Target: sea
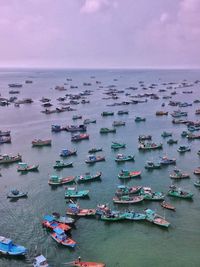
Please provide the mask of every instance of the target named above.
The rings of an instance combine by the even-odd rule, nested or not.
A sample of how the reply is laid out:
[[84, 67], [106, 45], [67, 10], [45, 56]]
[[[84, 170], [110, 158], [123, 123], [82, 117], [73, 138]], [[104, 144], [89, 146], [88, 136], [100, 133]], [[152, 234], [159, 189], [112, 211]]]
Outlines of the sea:
[[[0, 145], [0, 154], [21, 154], [23, 162], [30, 164], [39, 164], [39, 171], [22, 174], [17, 171], [17, 163], [1, 166], [0, 189], [0, 235], [11, 238], [15, 244], [23, 245], [29, 250], [26, 258], [20, 258], [0, 256], [0, 267], [20, 267], [31, 266], [36, 253], [45, 255], [51, 267], [71, 266], [63, 264], [73, 261], [80, 256], [84, 261], [104, 262], [107, 267], [196, 267], [200, 265], [200, 190], [193, 185], [197, 177], [193, 173], [194, 169], [200, 166], [200, 158], [197, 153], [200, 148], [200, 140], [190, 141], [186, 138], [181, 137], [181, 132], [187, 130], [186, 124], [173, 124], [171, 114], [175, 110], [187, 111], [189, 116], [180, 118], [198, 122], [200, 115], [195, 115], [195, 110], [200, 109], [200, 104], [193, 101], [200, 100], [200, 70], [137, 70], [103, 69], [99, 70], [81, 69], [0, 69], [0, 93], [2, 98], [8, 98], [12, 96], [8, 84], [15, 83], [23, 84], [16, 96], [19, 100], [32, 97], [33, 103], [29, 104], [22, 104], [18, 107], [12, 103], [7, 106], [0, 106], [0, 130], [11, 130], [12, 143]], [[98, 204], [107, 204], [114, 210], [124, 211], [129, 210], [142, 211], [147, 208], [151, 208], [170, 222], [170, 227], [166, 229], [148, 222], [125, 221], [113, 222], [105, 222], [97, 218], [78, 218], [71, 232], [71, 237], [78, 243], [76, 248], [70, 249], [57, 243], [52, 239], [50, 231], [42, 227], [42, 221], [44, 216], [53, 212], [57, 212], [64, 216], [68, 205], [67, 201], [64, 197], [65, 186], [51, 187], [48, 183], [49, 175], [69, 176], [83, 175], [89, 172], [94, 175], [97, 171], [103, 172], [101, 181], [82, 184], [77, 186], [80, 190], [89, 189], [89, 198], [77, 200], [81, 208], [96, 208]], [[153, 188], [151, 190], [167, 193], [172, 182], [177, 186], [194, 193], [193, 200], [176, 199], [166, 195], [166, 201], [177, 207], [175, 212], [162, 208], [159, 202], [144, 201], [137, 204], [127, 205], [113, 204], [113, 198], [118, 185], [123, 184], [130, 186], [140, 185]], [[62, 106], [57, 99], [68, 94], [77, 95], [86, 90], [91, 90], [91, 94], [85, 97], [90, 103], [81, 104], [79, 99], [77, 105], [69, 105], [76, 110], [58, 113], [46, 114], [42, 113], [42, 97], [50, 98], [53, 105], [50, 109]], [[65, 125], [82, 124], [84, 119], [96, 119], [96, 123], [87, 124], [88, 139], [75, 143], [71, 142], [71, 133], [64, 131], [57, 133], [51, 132], [51, 125]], [[169, 176], [174, 171], [175, 165], [165, 166], [159, 170], [148, 171], [143, 167], [148, 160], [158, 161], [163, 155], [176, 159], [176, 167], [190, 174], [190, 178], [177, 181], [172, 181]], [[163, 144], [163, 150], [142, 152], [138, 150], [138, 135], [152, 135], [154, 142]], [[66, 162], [73, 162], [73, 168], [67, 168], [57, 171], [53, 168], [55, 161], [61, 159], [59, 155], [62, 149], [77, 149], [77, 156], [65, 159]], [[84, 163], [88, 156], [88, 150], [94, 147], [102, 147], [103, 151], [96, 154], [105, 156], [105, 161], [90, 165]], [[117, 175], [122, 169], [142, 172], [141, 177], [121, 182]], [[7, 198], [7, 193], [15, 188], [28, 193], [28, 198], [12, 201]], [[116, 127], [116, 133], [100, 134], [100, 127], [106, 127], [111, 128], [113, 121], [125, 121], [125, 126]], [[35, 139], [52, 139], [52, 145], [48, 147], [36, 148], [30, 143]], [[135, 162], [116, 163], [114, 159], [118, 153], [135, 156]], [[170, 145], [166, 144], [168, 139], [161, 136], [163, 131], [172, 132], [173, 138], [178, 140], [178, 144]], [[183, 108], [170, 106], [168, 101], [175, 101], [186, 102], [193, 105]], [[126, 143], [126, 148], [114, 152], [111, 148], [112, 142]], [[181, 145], [189, 145], [192, 151], [181, 154], [176, 149]], [[117, 99], [111, 98], [107, 93], [110, 88], [117, 90]], [[114, 116], [101, 117], [102, 111], [114, 111]], [[161, 110], [169, 112], [168, 116], [156, 116], [155, 112]], [[72, 115], [82, 115], [82, 120], [72, 121]], [[137, 116], [145, 117], [146, 121], [142, 122], [134, 122]], [[129, 114], [120, 116], [116, 113], [120, 110], [127, 110]], [[68, 90], [64, 91], [55, 90], [55, 86], [63, 86]], [[153, 99], [147, 95], [152, 93], [157, 94], [159, 98]], [[127, 104], [133, 100], [137, 100], [142, 103]], [[30, 85], [24, 82], [31, 79]], [[176, 91], [176, 95], [171, 95], [172, 91]], [[189, 87], [182, 87], [183, 83]]]

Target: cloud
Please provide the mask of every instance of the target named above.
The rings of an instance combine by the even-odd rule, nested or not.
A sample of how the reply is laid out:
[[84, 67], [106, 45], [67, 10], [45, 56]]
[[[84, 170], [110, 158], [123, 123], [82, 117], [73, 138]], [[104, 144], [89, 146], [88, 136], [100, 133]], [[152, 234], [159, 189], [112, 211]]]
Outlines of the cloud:
[[102, 10], [109, 9], [107, 8], [113, 7], [117, 7], [117, 2], [110, 0], [84, 0], [84, 2], [81, 8], [81, 13], [85, 13], [90, 14], [98, 12]]

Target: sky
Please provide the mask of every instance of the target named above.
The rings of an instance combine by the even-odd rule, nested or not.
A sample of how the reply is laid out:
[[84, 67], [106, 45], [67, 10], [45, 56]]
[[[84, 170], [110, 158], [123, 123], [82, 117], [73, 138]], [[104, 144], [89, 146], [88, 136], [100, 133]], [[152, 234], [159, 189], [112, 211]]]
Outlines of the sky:
[[200, 0], [0, 0], [0, 67], [35, 67], [68, 68], [200, 68]]

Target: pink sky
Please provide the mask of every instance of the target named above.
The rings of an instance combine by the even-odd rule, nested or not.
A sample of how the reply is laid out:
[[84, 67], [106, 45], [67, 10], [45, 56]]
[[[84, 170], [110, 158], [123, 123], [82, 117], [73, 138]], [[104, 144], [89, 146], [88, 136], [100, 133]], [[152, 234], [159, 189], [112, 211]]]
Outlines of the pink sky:
[[200, 68], [200, 0], [0, 0], [0, 67], [9, 66], [32, 67], [56, 67], [79, 68], [143, 68], [147, 67], [176, 68]]

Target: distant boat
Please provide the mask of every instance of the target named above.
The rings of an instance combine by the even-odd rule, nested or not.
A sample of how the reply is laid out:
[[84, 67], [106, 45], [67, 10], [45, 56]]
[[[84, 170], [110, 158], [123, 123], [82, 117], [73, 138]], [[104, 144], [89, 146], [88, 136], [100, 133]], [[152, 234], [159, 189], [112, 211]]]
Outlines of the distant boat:
[[100, 148], [93, 148], [89, 150], [88, 153], [93, 153], [91, 154], [102, 151], [104, 149]]
[[[80, 260], [79, 262], [79, 260], [75, 260], [75, 261], [69, 263], [71, 266], [76, 267], [104, 267], [107, 266], [103, 263], [95, 262], [85, 262], [84, 260], [84, 262]], [[66, 263], [67, 265], [69, 264], [67, 263]]]
[[65, 198], [83, 198], [87, 196], [88, 196], [89, 192], [89, 190], [82, 190], [78, 191], [75, 187], [67, 187], [65, 191]]
[[0, 144], [7, 143], [11, 143], [11, 137], [9, 136], [1, 136], [0, 139]]
[[66, 163], [65, 162], [60, 160], [56, 160], [56, 162], [53, 166], [54, 169], [60, 169], [64, 168], [73, 167], [73, 163], [72, 162]]
[[86, 163], [91, 164], [102, 161], [105, 161], [105, 157], [103, 156], [88, 155], [88, 157], [85, 161]]
[[5, 154], [3, 155], [1, 155], [0, 158], [0, 164], [8, 164], [20, 161], [22, 160], [22, 156], [18, 154], [19, 155], [14, 156]]
[[175, 211], [176, 210], [174, 206], [164, 201], [163, 202], [162, 201], [160, 205], [164, 208]]
[[78, 183], [92, 182], [93, 181], [98, 180], [100, 179], [102, 174], [101, 172], [97, 172], [96, 174], [92, 175], [89, 173], [84, 174], [86, 175], [82, 175], [76, 176], [76, 179]]
[[71, 228], [71, 227], [66, 224], [62, 223], [60, 223], [56, 222], [53, 216], [49, 215], [46, 215], [43, 217], [42, 226], [47, 228], [51, 230], [53, 230], [58, 227], [64, 231], [66, 232], [72, 229]]
[[23, 192], [16, 189], [11, 190], [7, 195], [7, 198], [17, 199], [20, 198], [27, 197], [28, 193], [29, 192]]
[[138, 149], [144, 151], [154, 150], [157, 149], [161, 149], [163, 148], [162, 143], [158, 144], [151, 142], [143, 142], [139, 144]]
[[51, 146], [51, 140], [50, 139], [44, 140], [39, 139], [35, 139], [32, 141], [32, 145], [33, 147], [36, 146], [40, 147], [43, 146]]
[[51, 266], [47, 263], [47, 259], [42, 255], [38, 255], [40, 256], [35, 257], [33, 263], [33, 267], [49, 267]]
[[17, 171], [24, 172], [33, 171], [37, 171], [39, 166], [40, 165], [28, 165], [27, 163], [21, 162], [19, 163], [18, 164]]
[[109, 112], [105, 111], [101, 113], [101, 116], [113, 116], [114, 114], [114, 112]]
[[126, 179], [140, 177], [141, 175], [141, 171], [132, 171], [124, 170], [122, 169], [118, 175], [118, 178], [121, 179]]
[[66, 131], [71, 132], [79, 132], [77, 131], [82, 132], [83, 132], [87, 130], [87, 127], [83, 124], [79, 125], [69, 125], [65, 127]]
[[100, 131], [101, 134], [111, 133], [115, 133], [116, 131], [116, 129], [114, 128], [101, 128]]
[[146, 216], [146, 220], [155, 224], [159, 226], [166, 227], [167, 229], [170, 225], [171, 224], [167, 221], [161, 216], [157, 214], [156, 213], [156, 212], [150, 209], [146, 209], [145, 212]]
[[10, 136], [11, 131], [1, 131], [0, 129], [0, 137], [5, 136]]
[[51, 175], [49, 180], [48, 183], [50, 185], [61, 185], [74, 182], [75, 180], [75, 176], [70, 176], [63, 178], [56, 175]]
[[62, 150], [60, 154], [61, 157], [68, 157], [74, 155], [76, 155], [77, 151], [76, 149], [70, 150], [66, 149], [62, 149]]
[[178, 188], [175, 186], [171, 186], [169, 192], [168, 190], [168, 195], [174, 197], [176, 197], [186, 199], [192, 199], [193, 195], [193, 193], [185, 191], [180, 188]]
[[17, 256], [24, 255], [27, 253], [27, 249], [24, 247], [19, 245], [15, 245], [12, 241], [12, 240], [2, 236], [0, 236], [0, 253], [7, 255], [13, 256]]
[[9, 84], [7, 85], [11, 88], [20, 88], [24, 85], [18, 83], [14, 83], [13, 84]]
[[117, 154], [116, 158], [115, 159], [116, 162], [121, 162], [130, 161], [134, 161], [134, 156], [133, 155], [129, 155], [127, 156], [123, 154]]
[[71, 141], [76, 142], [87, 139], [89, 139], [89, 134], [76, 134], [78, 135], [74, 135], [71, 137]]

